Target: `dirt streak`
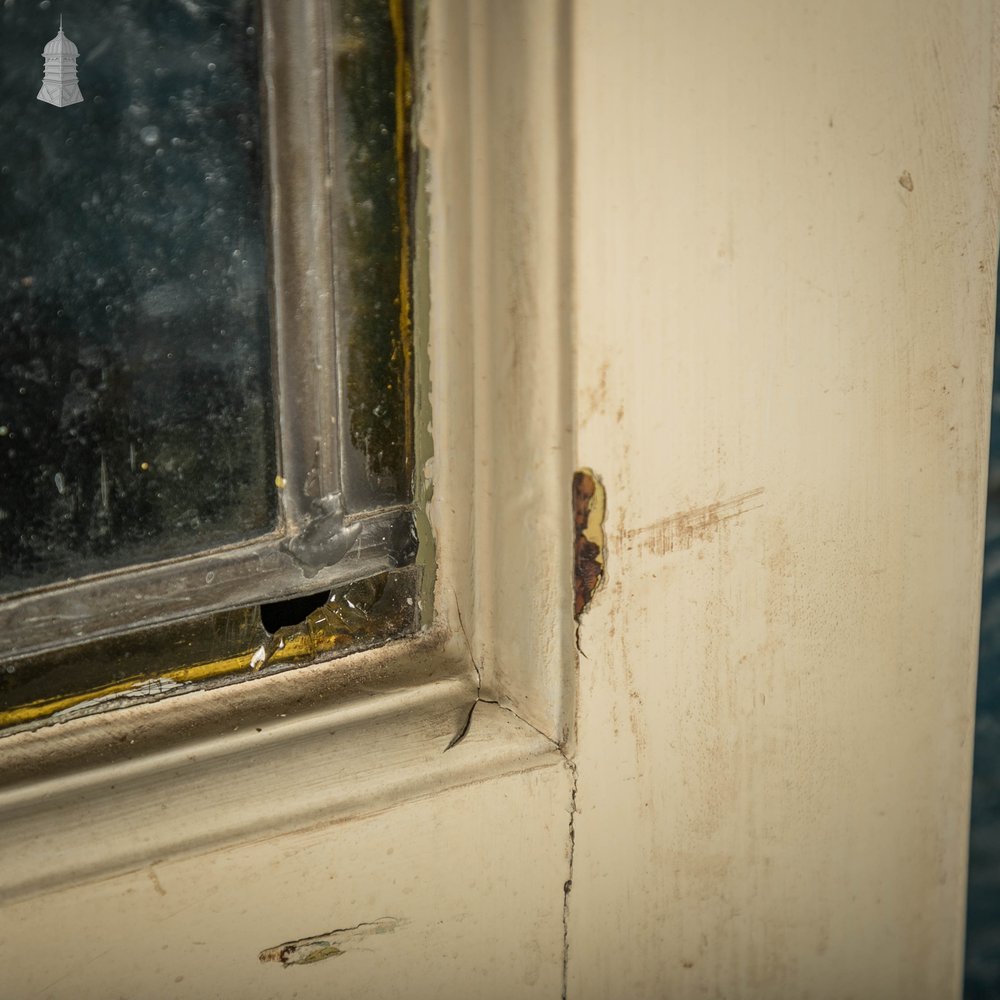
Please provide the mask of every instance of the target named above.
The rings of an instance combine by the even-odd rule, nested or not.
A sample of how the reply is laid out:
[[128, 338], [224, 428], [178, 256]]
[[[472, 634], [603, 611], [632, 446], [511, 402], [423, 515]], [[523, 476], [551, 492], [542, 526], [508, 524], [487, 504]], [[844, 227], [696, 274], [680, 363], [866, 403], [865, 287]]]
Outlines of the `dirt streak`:
[[763, 503], [753, 503], [765, 493], [763, 486], [731, 497], [675, 514], [644, 527], [625, 530], [625, 548], [648, 551], [657, 555], [664, 555], [673, 551], [690, 549], [696, 542], [706, 541], [714, 535], [723, 523], [762, 507]]

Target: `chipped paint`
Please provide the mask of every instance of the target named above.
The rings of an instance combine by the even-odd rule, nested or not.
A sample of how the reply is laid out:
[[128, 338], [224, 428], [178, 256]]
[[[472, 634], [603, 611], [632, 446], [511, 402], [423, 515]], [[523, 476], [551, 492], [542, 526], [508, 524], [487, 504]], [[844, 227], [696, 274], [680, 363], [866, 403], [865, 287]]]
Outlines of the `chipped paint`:
[[314, 936], [291, 941], [260, 951], [259, 962], [279, 962], [284, 966], [311, 964], [342, 955], [352, 946], [371, 937], [393, 932], [405, 922], [401, 918], [383, 917], [373, 921], [361, 923], [349, 928], [337, 929]]
[[[138, 680], [132, 679], [117, 684], [109, 685], [91, 697], [84, 695], [62, 699], [49, 703], [52, 719], [59, 721], [85, 712], [120, 706], [136, 700], [157, 698], [169, 693], [176, 693], [184, 684], [167, 676], [157, 678]], [[7, 716], [15, 713], [0, 713], [0, 726], [5, 722]]]
[[592, 469], [584, 468], [574, 472], [573, 483], [574, 550], [574, 616], [578, 618], [589, 604], [603, 577], [605, 544], [603, 525], [606, 507], [604, 487]]

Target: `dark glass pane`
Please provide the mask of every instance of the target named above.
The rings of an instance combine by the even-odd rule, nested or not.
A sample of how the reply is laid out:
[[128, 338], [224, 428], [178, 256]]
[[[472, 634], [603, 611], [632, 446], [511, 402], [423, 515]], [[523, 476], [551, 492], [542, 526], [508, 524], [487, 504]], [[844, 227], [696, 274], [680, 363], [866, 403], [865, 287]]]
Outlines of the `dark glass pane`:
[[996, 337], [986, 520], [981, 623], [970, 828], [964, 1000], [992, 1000], [1000, 995], [1000, 766], [1000, 578], [1000, 329], [998, 325]]
[[343, 424], [349, 429], [343, 455], [347, 508], [352, 511], [408, 501], [412, 498], [412, 343], [410, 319], [408, 204], [409, 144], [407, 126], [410, 97], [407, 54], [404, 42], [403, 5], [389, 0], [343, 0], [339, 6], [334, 86], [337, 191], [335, 221], [339, 253], [335, 261], [340, 365], [345, 374]]
[[[10, 591], [140, 562], [180, 555], [266, 533], [275, 526], [275, 437], [272, 415], [256, 8], [252, 0], [67, 0], [59, 6], [15, 0], [0, 5], [0, 589]], [[66, 36], [77, 45], [81, 103], [60, 107], [35, 99], [42, 84], [43, 49], [59, 28], [61, 13]]]

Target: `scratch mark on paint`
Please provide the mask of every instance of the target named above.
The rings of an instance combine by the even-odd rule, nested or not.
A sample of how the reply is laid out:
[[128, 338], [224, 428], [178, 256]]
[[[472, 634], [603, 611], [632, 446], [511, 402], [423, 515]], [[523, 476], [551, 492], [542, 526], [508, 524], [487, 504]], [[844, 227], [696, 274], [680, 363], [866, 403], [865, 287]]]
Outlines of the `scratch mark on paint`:
[[78, 976], [83, 969], [90, 966], [101, 959], [115, 949], [114, 945], [101, 952], [93, 955], [89, 957], [81, 963], [74, 963], [69, 970], [57, 979], [51, 982], [34, 996], [41, 996], [45, 994], [55, 986], [64, 981], [72, 976]]
[[352, 927], [332, 930], [318, 935], [287, 942], [260, 952], [259, 962], [279, 962], [284, 966], [311, 964], [342, 955], [352, 946], [370, 937], [393, 932], [406, 921], [392, 917], [383, 917], [373, 921], [360, 923]]
[[753, 502], [763, 495], [764, 488], [760, 487], [744, 493], [673, 515], [647, 526], [625, 531], [626, 548], [635, 548], [652, 552], [657, 555], [663, 555], [673, 551], [690, 549], [695, 542], [705, 541], [717, 532], [723, 522], [737, 518], [753, 510], [760, 509], [764, 504]]

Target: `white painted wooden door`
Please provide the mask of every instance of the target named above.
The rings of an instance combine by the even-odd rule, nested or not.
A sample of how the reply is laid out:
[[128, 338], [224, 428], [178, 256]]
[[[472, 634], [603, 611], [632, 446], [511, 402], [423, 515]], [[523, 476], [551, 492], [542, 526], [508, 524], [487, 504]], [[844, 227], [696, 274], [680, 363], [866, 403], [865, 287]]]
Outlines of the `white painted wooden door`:
[[[205, 729], [195, 750], [173, 749], [159, 770], [119, 759], [111, 779], [91, 746], [90, 769], [27, 786], [3, 800], [19, 855], [3, 857], [4, 882], [22, 886], [1, 908], [2, 997], [284, 997], [859, 998], [939, 1000], [960, 995], [966, 842], [997, 245], [996, 13], [986, 0], [732, 3], [431, 0], [425, 11], [426, 270], [418, 276], [418, 302], [428, 319], [435, 452], [430, 516], [439, 537], [438, 630], [391, 656], [399, 684], [377, 685], [378, 656], [360, 660], [350, 688], [317, 681], [303, 717], [260, 727], [274, 745]], [[590, 466], [606, 487], [604, 579], [576, 629], [572, 620], [572, 469]], [[108, 725], [140, 734], [155, 724], [140, 712]], [[282, 945], [314, 962], [260, 961]], [[466, 738], [444, 753], [478, 691]], [[246, 695], [258, 719], [270, 702]], [[438, 671], [429, 689], [408, 685]]]

